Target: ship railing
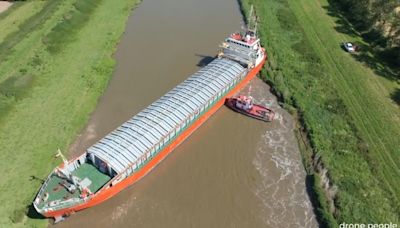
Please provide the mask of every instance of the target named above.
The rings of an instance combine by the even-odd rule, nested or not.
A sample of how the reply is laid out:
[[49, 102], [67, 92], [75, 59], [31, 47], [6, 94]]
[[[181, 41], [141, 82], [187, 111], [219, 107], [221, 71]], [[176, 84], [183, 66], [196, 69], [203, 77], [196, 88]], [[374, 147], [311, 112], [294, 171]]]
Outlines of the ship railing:
[[[84, 162], [86, 157], [86, 153], [83, 153], [83, 154], [73, 159], [68, 161], [68, 165], [62, 168], [70, 172], [72, 172], [81, 166]], [[80, 161], [80, 165], [79, 163]]]
[[40, 199], [42, 195], [43, 197], [44, 192], [46, 189], [49, 182], [51, 178], [49, 178], [53, 175], [54, 169], [48, 176], [46, 179], [46, 181], [41, 185], [40, 189], [35, 198], [34, 203], [34, 204], [38, 205], [40, 204], [35, 202], [38, 197], [39, 197], [39, 201], [42, 199]]
[[256, 51], [256, 50], [248, 48], [246, 48], [239, 46], [234, 45], [230, 45], [226, 47], [223, 47], [223, 49], [225, 49], [232, 50], [237, 52], [246, 54], [251, 53], [257, 52]]
[[224, 54], [223, 56], [222, 54], [222, 57], [227, 58], [240, 63], [241, 64], [245, 65], [246, 67], [250, 65], [249, 64], [253, 63], [247, 59], [241, 58], [235, 55], [228, 54]]
[[245, 59], [253, 59], [256, 55], [256, 53], [250, 52], [245, 53], [243, 52], [239, 52], [235, 50], [229, 49], [225, 49], [221, 52], [225, 55], [230, 55]]
[[[51, 173], [47, 176], [46, 180], [41, 186], [35, 198], [35, 201], [39, 196], [39, 198], [44, 195], [45, 192], [48, 184], [50, 180], [52, 175], [54, 174], [56, 169], [59, 169], [59, 167], [57, 167], [53, 169]], [[72, 159], [69, 161], [69, 165], [67, 167], [63, 167], [71, 171], [70, 168], [71, 167], [73, 167], [72, 171], [78, 167], [79, 167], [78, 162], [78, 160], [82, 160], [82, 158], [86, 156], [86, 153], [83, 154], [76, 158]], [[39, 205], [39, 203], [36, 203], [34, 200], [34, 204]], [[74, 162], [71, 162], [72, 161]]]
[[55, 205], [51, 206], [47, 206], [43, 207], [43, 210], [50, 210], [48, 209], [54, 210], [58, 210], [74, 205], [79, 204], [85, 202], [86, 199], [74, 198], [63, 201], [61, 201]]
[[256, 56], [257, 52], [255, 51], [240, 51], [236, 49], [229, 48], [225, 48], [224, 50], [223, 48], [223, 53], [226, 54], [232, 53], [233, 54], [239, 56], [243, 58], [254, 58]]

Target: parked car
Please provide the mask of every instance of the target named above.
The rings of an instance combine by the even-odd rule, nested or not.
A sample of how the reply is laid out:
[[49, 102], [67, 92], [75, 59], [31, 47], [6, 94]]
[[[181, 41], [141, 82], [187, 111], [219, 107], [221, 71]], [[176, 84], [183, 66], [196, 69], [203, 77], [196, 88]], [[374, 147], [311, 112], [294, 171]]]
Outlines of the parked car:
[[355, 52], [357, 50], [357, 46], [353, 43], [349, 42], [346, 42], [342, 43], [342, 46], [344, 50], [350, 53]]

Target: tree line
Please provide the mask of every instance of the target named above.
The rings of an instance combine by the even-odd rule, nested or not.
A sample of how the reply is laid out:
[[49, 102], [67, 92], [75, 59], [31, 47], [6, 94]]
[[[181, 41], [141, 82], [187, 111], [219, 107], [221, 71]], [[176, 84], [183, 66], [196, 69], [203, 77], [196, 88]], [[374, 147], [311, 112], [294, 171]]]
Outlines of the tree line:
[[383, 57], [391, 64], [397, 67], [400, 67], [400, 0], [331, 0], [330, 2], [338, 7], [343, 14], [354, 27], [366, 40], [370, 42], [375, 49], [379, 49]]

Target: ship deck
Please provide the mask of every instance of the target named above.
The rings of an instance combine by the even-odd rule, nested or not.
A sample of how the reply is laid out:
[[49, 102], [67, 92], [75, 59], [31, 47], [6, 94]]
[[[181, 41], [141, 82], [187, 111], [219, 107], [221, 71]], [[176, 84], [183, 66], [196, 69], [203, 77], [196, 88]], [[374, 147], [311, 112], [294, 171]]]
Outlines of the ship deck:
[[90, 191], [93, 193], [97, 192], [99, 189], [111, 179], [111, 177], [101, 172], [96, 168], [92, 165], [87, 163], [84, 163], [77, 169], [72, 173], [73, 175], [78, 177], [83, 180], [84, 178], [88, 178], [92, 182], [90, 186], [89, 187]]
[[[244, 77], [247, 71], [243, 66], [236, 62], [225, 58], [217, 58], [188, 78], [166, 94], [106, 136], [97, 143], [87, 149], [88, 157], [92, 162], [99, 160], [104, 162], [118, 174], [125, 172], [129, 175], [132, 171], [157, 153], [175, 137], [184, 129], [196, 118], [213, 104], [220, 97], [229, 90]], [[133, 169], [127, 169], [133, 165]]]
[[[86, 178], [90, 180], [91, 184], [88, 187], [92, 193], [95, 193], [111, 179], [111, 177], [107, 175], [102, 173], [96, 168], [92, 164], [84, 163], [77, 169], [72, 172], [72, 175], [79, 177], [82, 181]], [[73, 198], [78, 198], [80, 194], [79, 190], [77, 190], [73, 193], [71, 193], [66, 189], [62, 183], [67, 181], [53, 174], [50, 178], [48, 183], [44, 192], [48, 192], [48, 198], [46, 202], [42, 201], [39, 205], [39, 207], [43, 207], [45, 203], [47, 203], [54, 201], [61, 200], [59, 201], [67, 200]]]

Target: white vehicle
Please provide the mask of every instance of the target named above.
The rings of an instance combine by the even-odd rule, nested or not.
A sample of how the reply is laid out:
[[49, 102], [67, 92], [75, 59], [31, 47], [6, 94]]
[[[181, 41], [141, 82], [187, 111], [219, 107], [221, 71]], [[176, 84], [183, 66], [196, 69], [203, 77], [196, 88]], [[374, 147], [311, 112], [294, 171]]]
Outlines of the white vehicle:
[[348, 52], [355, 52], [356, 48], [356, 47], [353, 43], [349, 42], [344, 42], [342, 45], [344, 49]]

